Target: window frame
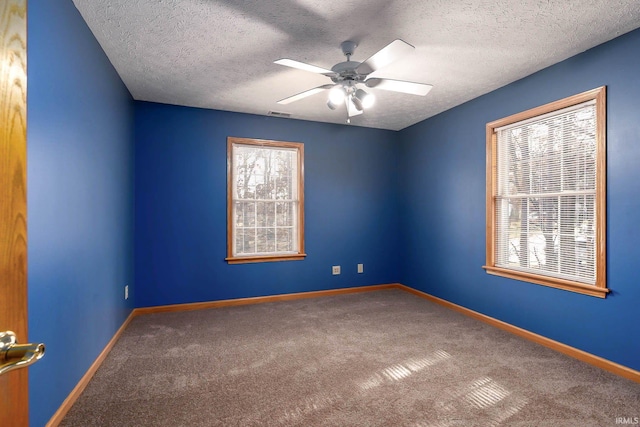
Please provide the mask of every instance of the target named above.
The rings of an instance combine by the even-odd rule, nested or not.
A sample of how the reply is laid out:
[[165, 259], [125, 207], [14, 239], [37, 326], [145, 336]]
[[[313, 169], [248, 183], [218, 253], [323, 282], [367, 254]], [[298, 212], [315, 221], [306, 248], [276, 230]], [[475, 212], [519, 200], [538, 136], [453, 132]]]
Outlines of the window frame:
[[[306, 256], [304, 245], [304, 143], [233, 137], [227, 137], [227, 256], [225, 260], [229, 264], [237, 264], [282, 261], [303, 260]], [[234, 145], [280, 148], [288, 150], [293, 149], [297, 151], [297, 178], [298, 192], [297, 225], [298, 253], [281, 253], [240, 256], [233, 254], [233, 243], [235, 238], [234, 203], [233, 195], [234, 185], [233, 178], [234, 158], [233, 151]]]
[[[591, 90], [553, 102], [488, 123], [486, 127], [486, 262], [483, 268], [489, 274], [575, 292], [605, 299], [609, 290], [606, 283], [606, 85]], [[544, 115], [595, 99], [596, 117], [596, 206], [595, 260], [596, 276], [595, 286], [570, 280], [495, 266], [496, 255], [497, 211], [496, 207], [497, 195], [497, 141], [497, 129], [518, 122]]]

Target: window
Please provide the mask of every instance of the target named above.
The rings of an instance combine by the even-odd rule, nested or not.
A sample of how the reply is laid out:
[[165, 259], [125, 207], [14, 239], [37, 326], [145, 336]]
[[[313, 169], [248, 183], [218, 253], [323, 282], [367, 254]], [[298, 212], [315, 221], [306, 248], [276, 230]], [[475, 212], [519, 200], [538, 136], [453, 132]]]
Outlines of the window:
[[294, 260], [302, 259], [306, 256], [304, 250], [303, 144], [297, 143], [228, 137], [227, 180], [228, 184], [227, 197], [227, 260], [229, 264], [256, 262]]
[[604, 298], [607, 294], [605, 266], [606, 188], [606, 116], [605, 86], [487, 124], [487, 200], [486, 273], [587, 294]]

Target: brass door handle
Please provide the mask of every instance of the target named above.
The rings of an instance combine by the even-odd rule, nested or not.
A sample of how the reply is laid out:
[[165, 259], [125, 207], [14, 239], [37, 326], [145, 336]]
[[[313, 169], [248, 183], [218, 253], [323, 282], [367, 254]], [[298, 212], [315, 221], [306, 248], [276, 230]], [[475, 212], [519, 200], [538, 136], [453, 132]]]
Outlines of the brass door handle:
[[31, 343], [25, 344], [18, 344], [15, 333], [11, 331], [0, 332], [0, 375], [15, 369], [26, 367], [34, 363], [43, 357], [45, 352], [45, 347], [43, 343], [35, 344]]

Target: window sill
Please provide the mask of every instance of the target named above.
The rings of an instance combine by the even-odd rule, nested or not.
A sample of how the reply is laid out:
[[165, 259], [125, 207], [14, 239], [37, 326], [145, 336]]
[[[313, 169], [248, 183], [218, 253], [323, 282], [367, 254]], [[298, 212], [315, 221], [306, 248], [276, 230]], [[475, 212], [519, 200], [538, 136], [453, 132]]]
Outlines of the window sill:
[[528, 273], [491, 266], [483, 266], [482, 268], [489, 274], [541, 285], [560, 289], [597, 297], [605, 299], [610, 290], [603, 287], [593, 286], [571, 281], [562, 279]]
[[301, 254], [272, 255], [253, 256], [241, 257], [229, 257], [224, 259], [229, 264], [241, 264], [252, 263], [269, 262], [286, 261], [290, 261], [303, 260], [306, 256], [306, 254]]

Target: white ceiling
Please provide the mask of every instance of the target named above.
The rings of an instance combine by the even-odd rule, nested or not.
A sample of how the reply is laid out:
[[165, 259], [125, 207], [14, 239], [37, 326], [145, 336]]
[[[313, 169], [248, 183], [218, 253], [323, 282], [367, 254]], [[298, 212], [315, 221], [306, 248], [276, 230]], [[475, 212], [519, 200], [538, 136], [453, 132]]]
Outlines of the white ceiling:
[[347, 110], [343, 107], [331, 112], [326, 105], [326, 92], [286, 105], [277, 104], [277, 100], [332, 81], [327, 77], [274, 64], [274, 59], [289, 58], [327, 68], [345, 60], [340, 49], [340, 42], [350, 39], [360, 44], [351, 60], [363, 61], [396, 38], [416, 46], [412, 53], [376, 72], [375, 76], [432, 84], [435, 88], [425, 97], [371, 89], [378, 98], [375, 106], [352, 119], [352, 125], [395, 130], [399, 130], [514, 81], [634, 29], [640, 27], [640, 0], [237, 0], [73, 0], [88, 25], [134, 98], [138, 100], [266, 115], [271, 111], [291, 113], [291, 118], [345, 124]]

